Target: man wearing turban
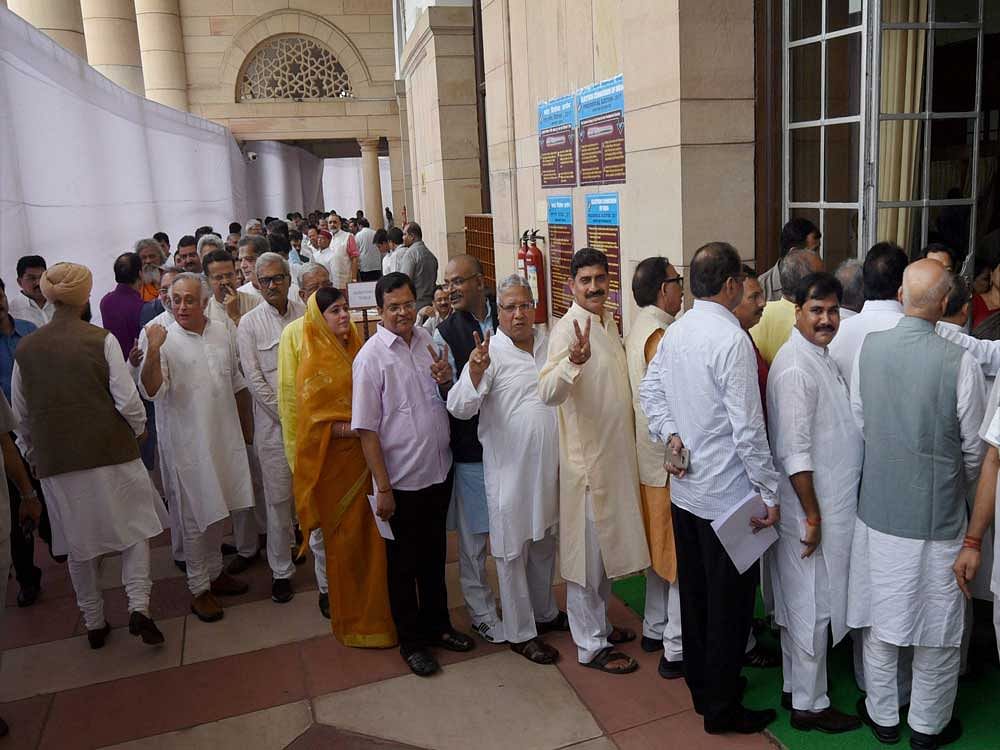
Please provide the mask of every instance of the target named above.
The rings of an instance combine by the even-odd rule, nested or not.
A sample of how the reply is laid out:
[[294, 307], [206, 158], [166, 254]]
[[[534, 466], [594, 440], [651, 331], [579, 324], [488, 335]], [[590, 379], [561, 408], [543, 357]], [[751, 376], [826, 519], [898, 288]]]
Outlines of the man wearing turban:
[[19, 443], [45, 493], [53, 529], [53, 554], [67, 554], [69, 571], [87, 629], [90, 648], [101, 648], [111, 630], [104, 616], [103, 598], [98, 581], [98, 558], [117, 552], [122, 555], [122, 579], [130, 610], [129, 632], [150, 645], [163, 643], [163, 636], [148, 614], [151, 588], [149, 539], [161, 532], [165, 511], [140, 458], [139, 444], [145, 437], [145, 410], [116, 340], [109, 332], [81, 320], [92, 289], [92, 274], [84, 265], [60, 262], [47, 270], [41, 280], [41, 291], [55, 307], [52, 322], [23, 339], [16, 352], [11, 386], [14, 414], [19, 423]]

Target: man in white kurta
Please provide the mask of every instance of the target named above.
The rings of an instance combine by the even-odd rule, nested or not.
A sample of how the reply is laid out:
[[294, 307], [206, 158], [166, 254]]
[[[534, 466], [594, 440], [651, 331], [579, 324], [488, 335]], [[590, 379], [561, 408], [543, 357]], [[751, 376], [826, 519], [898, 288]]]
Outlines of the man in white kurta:
[[548, 338], [533, 328], [534, 304], [528, 282], [516, 274], [501, 282], [498, 291], [499, 331], [475, 348], [460, 378], [448, 393], [448, 409], [456, 419], [469, 419], [479, 413], [478, 434], [482, 444], [491, 554], [495, 557], [503, 616], [502, 635], [516, 652], [537, 663], [553, 664], [559, 652], [538, 638], [537, 623], [553, 622], [560, 614], [552, 590], [556, 548], [555, 528], [558, 520], [558, 421], [555, 409], [542, 403], [538, 396], [538, 373], [546, 362]]
[[141, 385], [144, 397], [157, 402], [157, 409], [167, 413], [169, 431], [162, 437], [169, 442], [174, 464], [166, 469], [173, 472], [180, 501], [189, 588], [193, 597], [192, 610], [203, 621], [220, 620], [224, 613], [215, 596], [242, 594], [248, 586], [223, 572], [220, 546], [223, 520], [235, 511], [252, 507], [253, 497], [245, 446], [246, 425], [238, 410], [236, 395], [247, 387], [239, 368], [235, 331], [205, 317], [204, 308], [210, 292], [202, 279], [194, 274], [180, 274], [171, 286], [171, 303], [176, 322], [166, 329], [161, 326], [147, 326], [148, 350], [142, 366]]
[[[136, 438], [145, 435], [145, 410], [114, 336], [81, 320], [92, 286], [91, 271], [77, 264], [60, 263], [45, 272], [41, 280], [42, 291], [55, 308], [52, 322], [21, 341], [17, 351], [11, 385], [14, 412], [19, 424], [19, 443], [26, 460], [40, 479], [49, 510], [53, 533], [53, 555], [68, 555], [68, 567], [92, 648], [101, 648], [111, 630], [104, 617], [104, 601], [99, 585], [98, 562], [101, 556], [114, 553], [122, 554], [122, 578], [130, 613], [129, 630], [149, 644], [163, 643], [163, 636], [148, 615], [151, 589], [149, 539], [161, 532], [165, 510], [139, 456]], [[67, 373], [72, 373], [74, 388], [66, 388]]]
[[261, 469], [266, 506], [267, 536], [267, 557], [272, 573], [272, 600], [280, 604], [291, 600], [293, 593], [290, 581], [295, 569], [291, 547], [294, 541], [292, 479], [285, 453], [277, 401], [278, 383], [278, 352], [282, 331], [291, 322], [303, 316], [306, 309], [302, 303], [288, 299], [288, 289], [291, 279], [288, 264], [279, 254], [269, 252], [258, 257], [255, 274], [262, 289], [263, 302], [241, 319], [237, 336], [241, 365], [254, 399], [254, 444]]
[[314, 253], [313, 261], [326, 266], [330, 273], [332, 282], [335, 288], [346, 291], [347, 284], [356, 280], [359, 263], [359, 252], [354, 236], [341, 227], [341, 218], [332, 213], [329, 219], [329, 232], [321, 232], [321, 238], [325, 238], [326, 246], [321, 239], [321, 247]]
[[639, 403], [639, 388], [648, 366], [667, 328], [681, 309], [683, 300], [683, 279], [665, 257], [649, 257], [640, 262], [633, 275], [632, 293], [640, 309], [630, 328], [625, 344], [636, 425], [636, 440], [641, 502], [651, 562], [645, 574], [646, 585], [642, 645], [643, 651], [662, 651], [658, 672], [665, 679], [683, 678], [683, 653], [679, 587], [677, 583], [676, 555], [670, 506], [669, 476], [665, 468], [666, 448], [662, 443], [654, 443], [650, 437], [647, 418]]
[[567, 608], [569, 623], [580, 663], [614, 673], [633, 672], [638, 666], [633, 658], [612, 650], [614, 645], [634, 639], [636, 634], [624, 628], [613, 628], [606, 617], [610, 580], [644, 570], [650, 562], [641, 515], [633, 413], [625, 352], [614, 317], [605, 307], [609, 286], [607, 257], [601, 252], [585, 247], [575, 254], [570, 267], [574, 302], [567, 314], [554, 325], [550, 337], [548, 360], [539, 377], [539, 392], [542, 402], [559, 407], [560, 475], [560, 555], [562, 576], [567, 582]]
[[897, 690], [897, 664], [901, 647], [913, 646], [909, 725], [923, 748], [944, 745], [961, 735], [961, 724], [951, 717], [957, 686], [965, 604], [951, 568], [962, 546], [966, 523], [966, 486], [976, 481], [983, 452], [978, 432], [984, 413], [982, 368], [968, 352], [936, 335], [933, 327], [943, 312], [952, 283], [948, 272], [936, 261], [925, 259], [908, 266], [903, 277], [902, 297], [905, 315], [893, 330], [869, 334], [856, 361], [851, 384], [852, 409], [867, 445], [852, 552], [848, 599], [848, 626], [864, 629], [864, 667], [868, 697], [858, 705], [859, 714], [881, 740], [890, 741], [899, 736], [899, 698]]
[[829, 630], [835, 646], [846, 634], [847, 586], [851, 546], [864, 448], [862, 436], [853, 420], [847, 386], [826, 347], [837, 333], [842, 286], [831, 274], [808, 275], [793, 293], [796, 321], [788, 342], [780, 349], [770, 368], [767, 393], [769, 433], [775, 467], [780, 473], [779, 498], [783, 512], [778, 527], [780, 541], [769, 550], [775, 622], [780, 626], [783, 663], [783, 699], [791, 700], [793, 727], [839, 733], [859, 728], [860, 720], [832, 708], [828, 694], [826, 663]]

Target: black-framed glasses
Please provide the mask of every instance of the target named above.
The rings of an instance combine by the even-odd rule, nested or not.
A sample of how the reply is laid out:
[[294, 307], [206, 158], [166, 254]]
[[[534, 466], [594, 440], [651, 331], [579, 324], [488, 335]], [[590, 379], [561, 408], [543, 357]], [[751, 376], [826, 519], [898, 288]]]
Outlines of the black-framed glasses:
[[683, 276], [678, 275], [677, 277], [670, 278], [666, 279], [664, 283], [677, 283], [681, 287], [683, 287], [684, 280]]
[[263, 277], [265, 276], [258, 276], [257, 279], [260, 286], [267, 287], [283, 283], [288, 279], [288, 275], [284, 274], [276, 274], [278, 275]]

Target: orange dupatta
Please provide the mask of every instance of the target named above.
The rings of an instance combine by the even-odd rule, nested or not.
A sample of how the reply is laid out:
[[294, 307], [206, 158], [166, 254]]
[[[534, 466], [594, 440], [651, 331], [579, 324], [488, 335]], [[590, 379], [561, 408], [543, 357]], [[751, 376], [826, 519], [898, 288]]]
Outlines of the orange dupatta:
[[322, 529], [326, 551], [332, 633], [345, 645], [360, 647], [390, 647], [398, 642], [388, 602], [385, 546], [375, 524], [367, 497], [371, 490], [371, 479], [358, 438], [334, 439], [331, 432], [333, 422], [350, 422], [352, 410], [352, 363], [362, 343], [353, 323], [347, 348], [332, 334], [313, 297], [309, 299], [304, 319], [300, 361], [296, 376], [298, 416], [294, 494], [300, 524], [305, 530]]

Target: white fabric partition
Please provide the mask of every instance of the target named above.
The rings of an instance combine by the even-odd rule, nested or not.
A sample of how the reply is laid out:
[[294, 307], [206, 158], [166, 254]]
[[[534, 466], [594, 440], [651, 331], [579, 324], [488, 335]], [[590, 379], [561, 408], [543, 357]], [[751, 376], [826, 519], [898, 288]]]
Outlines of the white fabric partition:
[[0, 6], [0, 238], [0, 273], [10, 293], [16, 294], [15, 264], [20, 255], [41, 254], [50, 265], [62, 259], [87, 264], [96, 277], [91, 302], [97, 323], [99, 298], [114, 286], [112, 266], [116, 255], [131, 249], [137, 239], [165, 230], [173, 241], [207, 223], [223, 233], [230, 221], [316, 207], [321, 195], [322, 161], [301, 149], [275, 143], [257, 143], [254, 150], [268, 156], [248, 164], [228, 129], [213, 122], [157, 104], [120, 88], [14, 14]]
[[[360, 157], [345, 157], [325, 160], [322, 183], [323, 205], [326, 210], [335, 210], [348, 217], [354, 216], [357, 210], [364, 208], [363, 180]], [[392, 196], [389, 157], [379, 156], [381, 190], [383, 206], [391, 207], [394, 213], [398, 213], [395, 207], [391, 205]]]

